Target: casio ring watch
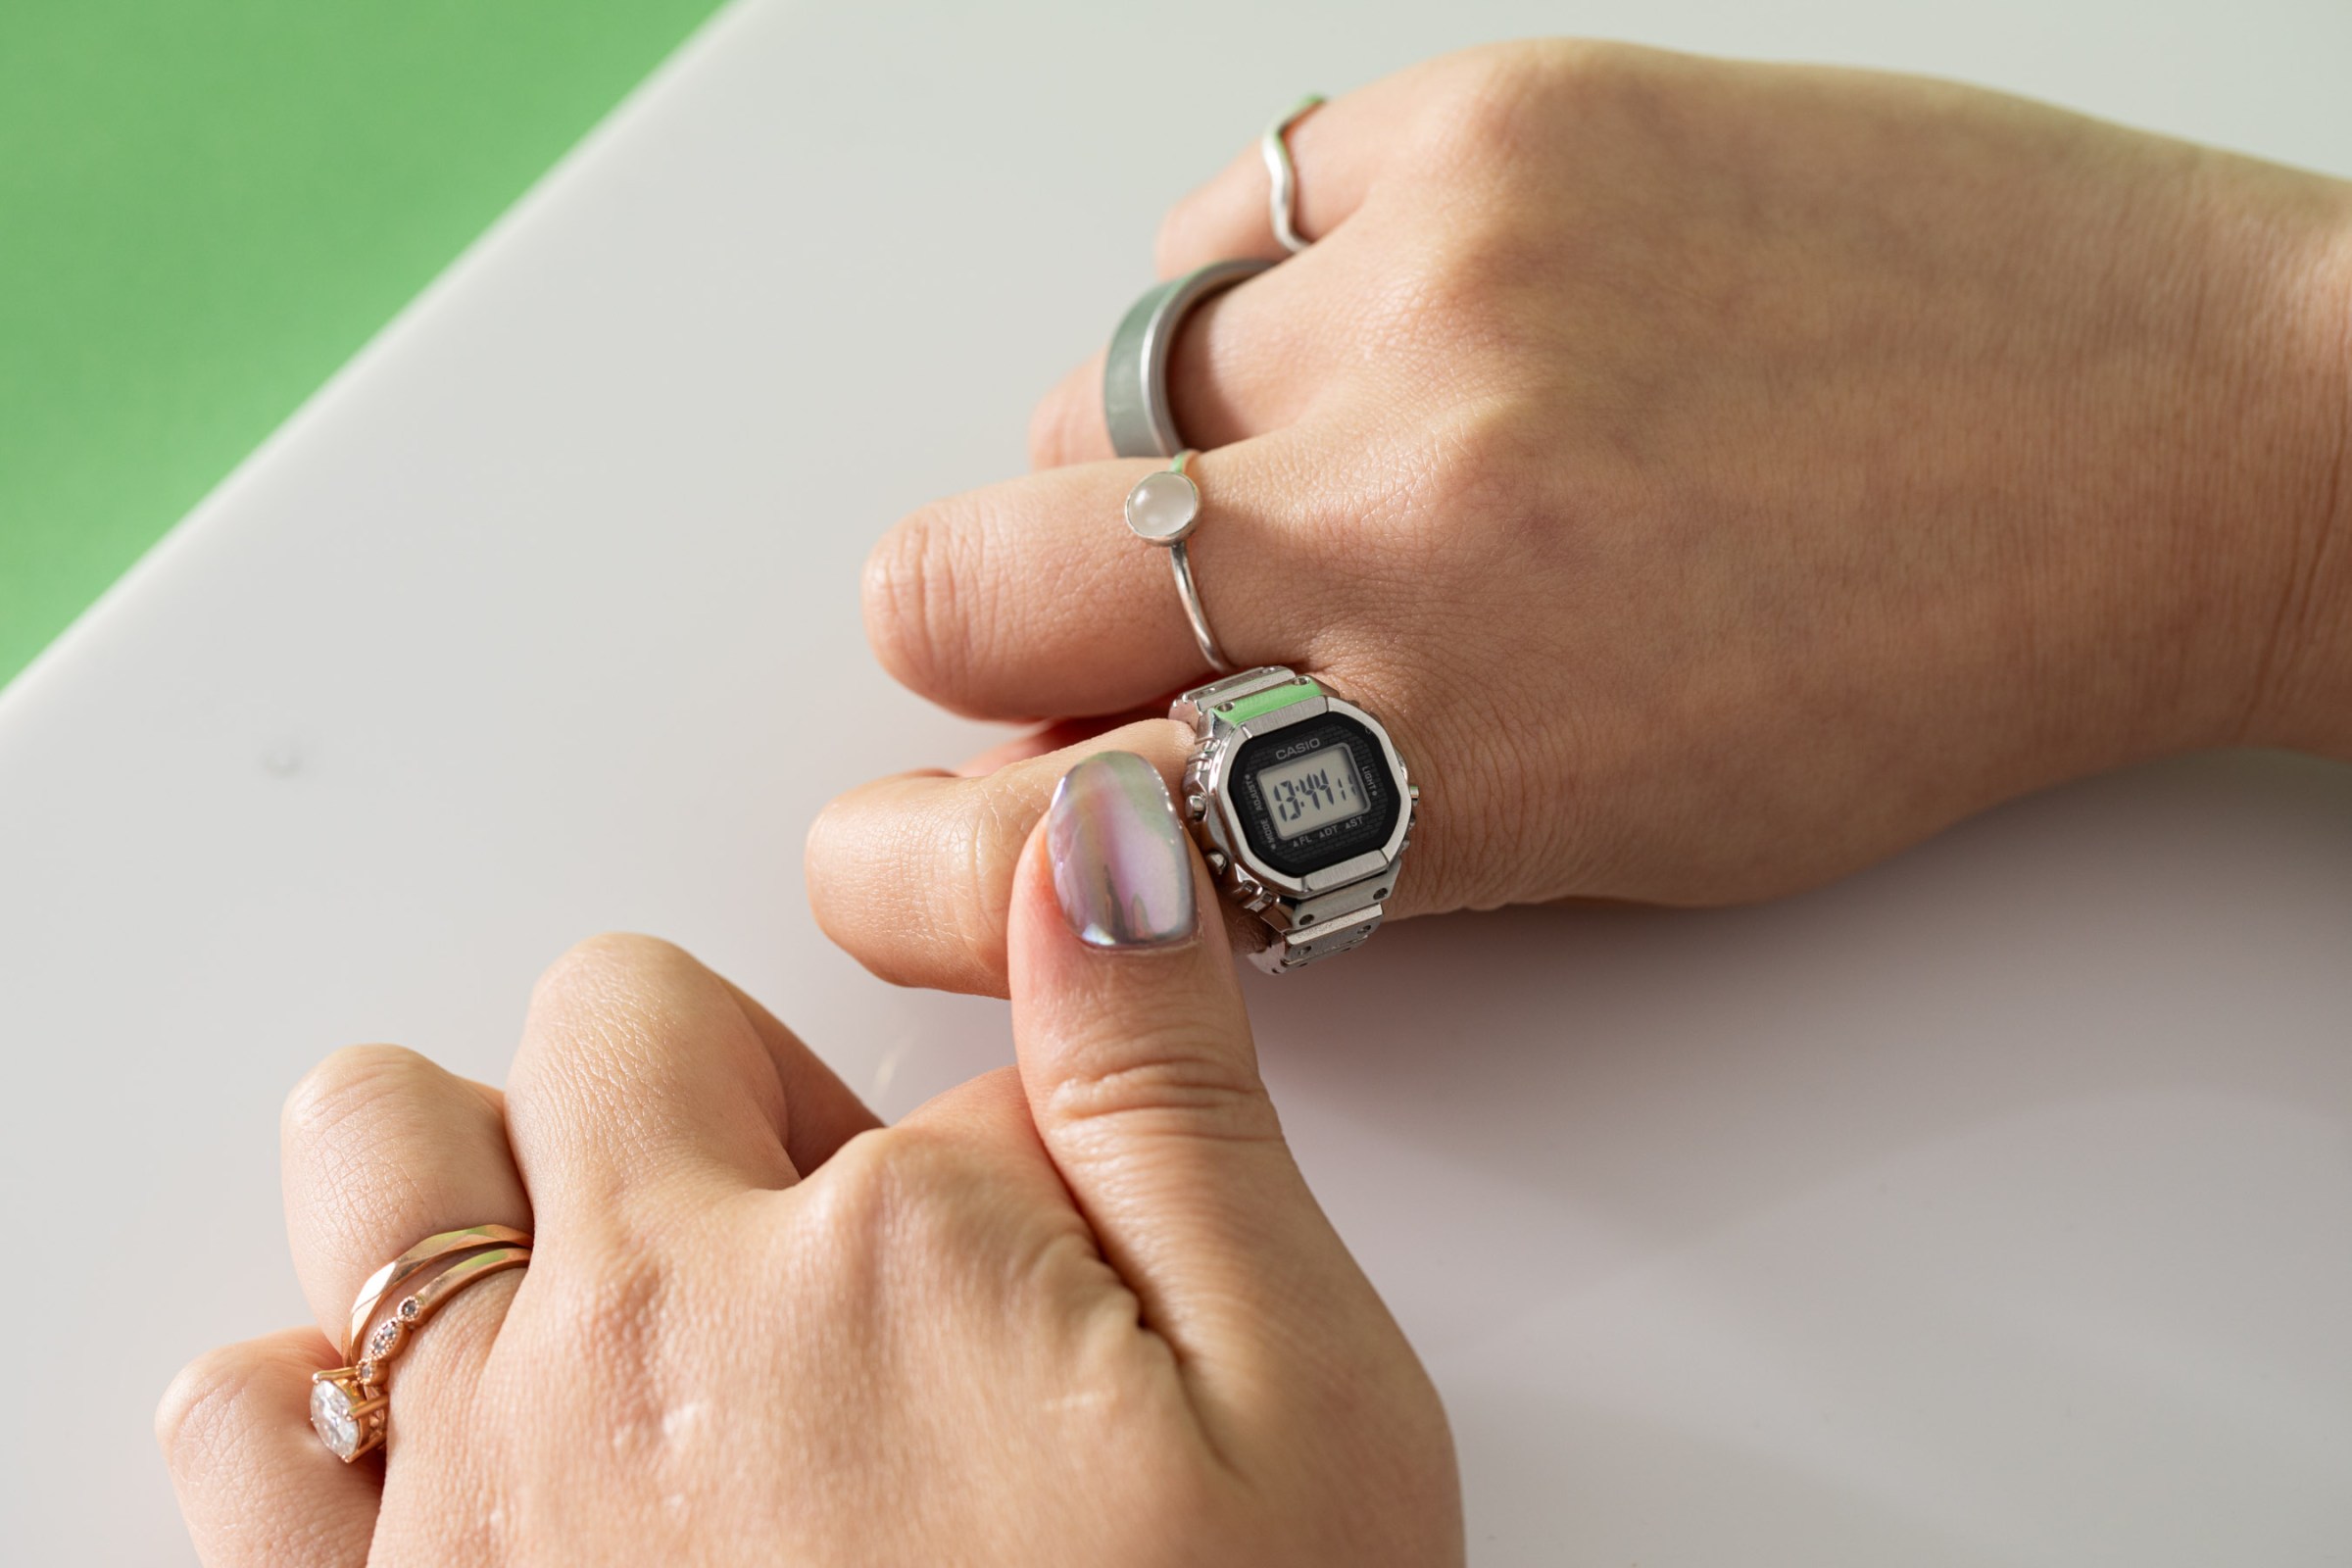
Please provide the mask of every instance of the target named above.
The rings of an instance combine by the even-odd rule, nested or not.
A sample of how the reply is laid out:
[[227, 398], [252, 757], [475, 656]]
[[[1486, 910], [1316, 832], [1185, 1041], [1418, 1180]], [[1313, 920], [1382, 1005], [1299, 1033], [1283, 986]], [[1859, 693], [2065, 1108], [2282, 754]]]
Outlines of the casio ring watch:
[[1385, 728], [1369, 713], [1290, 668], [1267, 666], [1242, 672], [1187, 692], [1170, 709], [1171, 717], [1192, 727], [1196, 744], [1184, 773], [1182, 812], [1223, 893], [1263, 921], [1271, 940], [1251, 960], [1267, 972], [1282, 973], [1357, 947], [1377, 929], [1408, 848], [1419, 792]]

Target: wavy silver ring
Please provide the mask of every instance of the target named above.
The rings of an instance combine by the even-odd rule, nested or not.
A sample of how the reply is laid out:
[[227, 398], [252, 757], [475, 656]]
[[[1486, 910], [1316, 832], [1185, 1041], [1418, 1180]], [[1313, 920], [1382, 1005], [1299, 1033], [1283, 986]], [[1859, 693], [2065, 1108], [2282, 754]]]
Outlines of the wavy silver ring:
[[1309, 243], [1296, 227], [1298, 185], [1297, 172], [1286, 137], [1298, 121], [1326, 101], [1321, 95], [1309, 93], [1270, 123], [1261, 137], [1261, 152], [1270, 175], [1270, 222], [1276, 238], [1292, 255], [1307, 250]]

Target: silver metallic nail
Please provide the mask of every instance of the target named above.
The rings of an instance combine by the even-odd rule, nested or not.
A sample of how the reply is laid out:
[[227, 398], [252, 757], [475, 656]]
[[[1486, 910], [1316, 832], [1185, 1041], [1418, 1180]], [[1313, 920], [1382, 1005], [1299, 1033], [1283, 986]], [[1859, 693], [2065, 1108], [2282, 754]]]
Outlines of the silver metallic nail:
[[1109, 752], [1088, 758], [1069, 770], [1058, 783], [1048, 815], [1048, 846], [1056, 895], [1069, 927], [1085, 944], [1107, 949], [1163, 947], [1192, 939], [1197, 928], [1193, 874], [1185, 834], [1159, 773], [1133, 753]]

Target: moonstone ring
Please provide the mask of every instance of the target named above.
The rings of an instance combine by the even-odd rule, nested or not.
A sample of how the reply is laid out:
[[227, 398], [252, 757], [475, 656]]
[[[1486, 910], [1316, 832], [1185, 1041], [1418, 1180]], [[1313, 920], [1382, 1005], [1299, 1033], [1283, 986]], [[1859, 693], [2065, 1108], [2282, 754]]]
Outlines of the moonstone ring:
[[1180, 599], [1200, 651], [1211, 669], [1225, 674], [1234, 668], [1211, 632], [1191, 569], [1186, 543], [1199, 521], [1201, 498], [1197, 482], [1184, 469], [1196, 453], [1188, 450], [1177, 453], [1169, 467], [1148, 473], [1129, 490], [1124, 508], [1127, 524], [1139, 538], [1167, 550]]
[[[314, 1373], [309, 1414], [314, 1430], [330, 1452], [348, 1464], [382, 1445], [387, 1435], [389, 1364], [405, 1348], [410, 1338], [456, 1294], [481, 1279], [506, 1270], [526, 1266], [531, 1256], [528, 1237], [500, 1227], [481, 1227], [471, 1231], [444, 1233], [445, 1237], [473, 1237], [473, 1242], [443, 1250], [435, 1257], [458, 1256], [421, 1288], [402, 1297], [358, 1346], [361, 1352], [352, 1365]], [[484, 1244], [480, 1233], [492, 1230], [520, 1239], [518, 1245]], [[404, 1258], [443, 1239], [431, 1238]]]

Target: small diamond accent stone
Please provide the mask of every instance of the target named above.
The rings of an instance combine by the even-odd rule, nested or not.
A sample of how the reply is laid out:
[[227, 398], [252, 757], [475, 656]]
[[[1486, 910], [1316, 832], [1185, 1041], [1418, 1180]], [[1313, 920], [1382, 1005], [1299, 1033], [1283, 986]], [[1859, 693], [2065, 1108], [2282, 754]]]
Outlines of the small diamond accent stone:
[[397, 1308], [397, 1317], [404, 1323], [414, 1323], [421, 1312], [421, 1304], [417, 1298], [413, 1296], [402, 1299]]
[[338, 1458], [349, 1461], [357, 1451], [361, 1441], [360, 1421], [353, 1413], [351, 1400], [345, 1390], [334, 1382], [314, 1383], [310, 1403], [311, 1423], [323, 1444]]
[[370, 1356], [381, 1358], [397, 1345], [402, 1333], [402, 1327], [398, 1319], [388, 1319], [377, 1327], [368, 1341], [368, 1349]]

